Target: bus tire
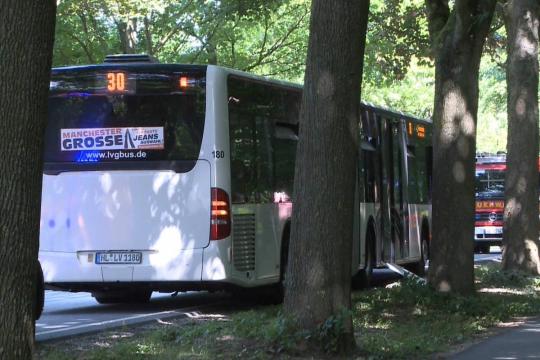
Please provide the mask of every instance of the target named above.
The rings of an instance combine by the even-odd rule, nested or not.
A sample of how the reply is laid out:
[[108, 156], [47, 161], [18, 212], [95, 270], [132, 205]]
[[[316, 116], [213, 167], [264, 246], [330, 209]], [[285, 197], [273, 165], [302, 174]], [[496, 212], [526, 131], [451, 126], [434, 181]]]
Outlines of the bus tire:
[[477, 253], [481, 254], [490, 253], [490, 246], [488, 245], [475, 245], [474, 252]]
[[279, 304], [283, 302], [285, 294], [286, 288], [286, 276], [288, 268], [288, 254], [289, 250], [290, 230], [290, 223], [287, 223], [284, 230], [282, 239], [282, 243], [280, 255], [280, 278], [279, 283], [277, 283], [272, 292], [271, 296], [273, 304]]
[[150, 300], [152, 292], [151, 290], [133, 290], [131, 291], [111, 291], [93, 292], [92, 295], [99, 304], [108, 304], [131, 303], [146, 303]]
[[45, 295], [43, 271], [40, 264], [38, 260], [37, 269], [36, 290], [36, 294], [34, 308], [34, 321], [38, 320], [41, 316], [43, 311], [44, 305], [44, 301]]
[[362, 289], [370, 287], [372, 280], [373, 274], [373, 270], [375, 266], [375, 250], [374, 246], [375, 242], [375, 237], [374, 232], [372, 226], [370, 226], [366, 238], [365, 265], [364, 269], [360, 270], [354, 277], [353, 275], [352, 287], [355, 289]]
[[419, 276], [425, 276], [426, 273], [425, 268], [426, 263], [427, 259], [427, 247], [428, 249], [427, 241], [424, 237], [421, 242], [421, 246], [420, 253], [421, 251], [421, 256], [419, 261], [414, 263], [410, 266], [410, 271]]
[[429, 241], [428, 243], [429, 235], [429, 231], [426, 225], [424, 224], [422, 231], [420, 249], [420, 260], [410, 265], [410, 271], [419, 276], [425, 276], [426, 272], [425, 267], [429, 258]]

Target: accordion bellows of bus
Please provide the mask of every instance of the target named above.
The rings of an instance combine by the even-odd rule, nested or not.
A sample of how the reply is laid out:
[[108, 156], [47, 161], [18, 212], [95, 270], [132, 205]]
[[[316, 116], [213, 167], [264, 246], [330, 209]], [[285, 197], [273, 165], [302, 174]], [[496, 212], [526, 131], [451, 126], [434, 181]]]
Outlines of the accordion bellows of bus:
[[[287, 259], [300, 102], [302, 88], [298, 85], [272, 80], [217, 66], [162, 64], [145, 55], [116, 55], [107, 57], [104, 64], [56, 68], [51, 73], [48, 121], [45, 139], [39, 258], [43, 270], [46, 289], [89, 292], [101, 303], [148, 300], [152, 291], [216, 290], [239, 287], [282, 286]], [[362, 126], [367, 130], [359, 154], [359, 173], [352, 275], [368, 271], [390, 259], [407, 264], [423, 262], [421, 241], [429, 239], [430, 209], [429, 200], [431, 123], [388, 111], [363, 105]], [[380, 195], [386, 186], [394, 195], [390, 198]], [[382, 159], [387, 159], [387, 170], [379, 171]]]

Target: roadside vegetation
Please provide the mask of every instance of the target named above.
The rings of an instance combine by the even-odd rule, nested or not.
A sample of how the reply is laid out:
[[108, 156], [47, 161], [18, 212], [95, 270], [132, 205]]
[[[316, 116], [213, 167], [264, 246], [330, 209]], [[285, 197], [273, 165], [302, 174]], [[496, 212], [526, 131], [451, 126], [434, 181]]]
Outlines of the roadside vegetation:
[[[437, 293], [411, 279], [405, 279], [386, 287], [354, 292], [353, 297], [353, 318], [358, 346], [355, 356], [376, 359], [396, 359], [425, 358], [433, 354], [450, 351], [461, 344], [468, 343], [494, 331], [497, 327], [513, 325], [520, 317], [540, 314], [540, 279], [526, 276], [520, 273], [505, 273], [500, 270], [497, 263], [476, 267], [477, 294], [467, 297]], [[301, 333], [293, 331], [291, 320], [282, 316], [281, 306], [261, 306], [249, 310], [231, 314], [210, 315], [153, 324], [131, 329], [123, 329], [38, 346], [37, 352], [40, 359], [220, 359], [268, 359], [332, 358], [335, 337], [341, 325], [339, 317], [329, 319], [315, 331]], [[316, 351], [307, 346], [317, 340], [322, 345]]]

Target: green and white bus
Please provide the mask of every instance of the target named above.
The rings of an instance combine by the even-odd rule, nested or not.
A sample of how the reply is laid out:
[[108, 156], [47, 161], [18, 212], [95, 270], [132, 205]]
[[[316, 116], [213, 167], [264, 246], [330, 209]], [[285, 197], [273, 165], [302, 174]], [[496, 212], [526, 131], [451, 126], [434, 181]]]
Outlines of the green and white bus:
[[[52, 70], [49, 103], [49, 118], [45, 142], [39, 261], [42, 267], [46, 289], [91, 292], [99, 303], [147, 301], [153, 291], [223, 290], [280, 286], [287, 259], [292, 199], [301, 87], [216, 66], [160, 64], [141, 54], [108, 56], [104, 64], [58, 68]], [[423, 267], [428, 248], [430, 219], [429, 188], [431, 172], [431, 123], [362, 103], [362, 136], [358, 170], [358, 183], [352, 276], [360, 273], [367, 280], [373, 267], [389, 261]]]

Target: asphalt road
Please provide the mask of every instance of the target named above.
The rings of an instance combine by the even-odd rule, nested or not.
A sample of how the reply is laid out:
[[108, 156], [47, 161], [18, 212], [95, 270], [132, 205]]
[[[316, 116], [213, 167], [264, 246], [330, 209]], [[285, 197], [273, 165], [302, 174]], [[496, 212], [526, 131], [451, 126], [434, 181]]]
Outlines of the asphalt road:
[[502, 255], [499, 247], [493, 246], [491, 248], [491, 252], [488, 254], [475, 254], [475, 263], [479, 263], [487, 261], [501, 262], [502, 258]]
[[61, 338], [79, 334], [95, 332], [111, 328], [173, 317], [195, 317], [199, 316], [212, 305], [216, 306], [231, 299], [223, 294], [212, 294], [205, 292], [196, 292], [181, 294], [173, 298], [170, 294], [154, 293], [150, 302], [146, 304], [125, 304], [99, 305], [89, 293], [74, 293], [51, 291], [46, 291], [44, 311], [41, 317], [36, 324], [36, 341], [43, 341]]
[[[128, 304], [100, 305], [93, 299], [89, 293], [73, 293], [50, 291], [46, 291], [44, 311], [41, 317], [36, 324], [36, 341], [43, 341], [61, 338], [86, 333], [96, 332], [101, 330], [173, 317], [195, 317], [225, 308], [235, 308], [235, 300], [226, 294], [218, 293], [195, 292], [180, 294], [174, 298], [169, 294], [154, 293], [150, 302], [146, 304]], [[376, 269], [374, 275], [374, 286], [383, 286], [396, 280], [401, 277], [388, 269]], [[494, 252], [490, 254], [475, 254], [475, 262], [490, 261], [500, 261], [500, 253]], [[243, 305], [249, 307], [249, 303]]]
[[538, 343], [540, 332], [540, 318], [534, 318], [528, 320], [521, 326], [503, 331], [499, 335], [491, 337], [486, 340], [471, 346], [465, 350], [448, 358], [454, 360], [465, 360], [488, 359], [498, 360], [503, 359], [540, 359], [540, 349]]

